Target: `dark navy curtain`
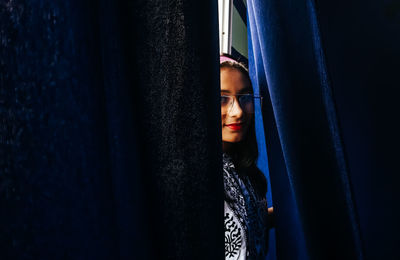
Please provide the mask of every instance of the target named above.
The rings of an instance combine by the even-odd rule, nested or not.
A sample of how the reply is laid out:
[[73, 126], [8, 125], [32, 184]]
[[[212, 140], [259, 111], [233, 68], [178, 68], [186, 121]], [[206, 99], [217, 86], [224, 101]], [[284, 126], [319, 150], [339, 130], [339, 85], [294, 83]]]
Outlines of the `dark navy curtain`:
[[217, 2], [171, 0], [117, 1], [9, 0], [0, 2], [0, 259], [223, 259], [223, 191], [219, 111], [218, 23]]
[[274, 1], [248, 0], [249, 28], [249, 64], [256, 91], [265, 97], [257, 131], [267, 145], [268, 167], [265, 171], [269, 175], [276, 217], [275, 240], [276, 252], [270, 251], [269, 259], [399, 259], [398, 241], [400, 212], [397, 202], [400, 197], [398, 171], [398, 128], [395, 123], [399, 109], [396, 91], [399, 85], [398, 72], [400, 62], [400, 6], [398, 1], [289, 1]]

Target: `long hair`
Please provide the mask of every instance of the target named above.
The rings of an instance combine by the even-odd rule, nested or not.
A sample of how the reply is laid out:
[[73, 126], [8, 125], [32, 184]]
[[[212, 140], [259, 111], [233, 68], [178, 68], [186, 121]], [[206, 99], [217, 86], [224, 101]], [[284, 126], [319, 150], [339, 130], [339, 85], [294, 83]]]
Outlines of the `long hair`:
[[[248, 175], [253, 186], [256, 190], [258, 195], [263, 198], [264, 198], [267, 191], [267, 182], [265, 177], [263, 173], [258, 169], [257, 165], [258, 151], [255, 128], [255, 119], [254, 114], [251, 119], [250, 125], [244, 138], [239, 142], [232, 144], [232, 149], [229, 150], [228, 154], [232, 159], [234, 164], [237, 169], [239, 174], [243, 174]], [[248, 80], [252, 91], [252, 85], [248, 70], [244, 64], [234, 61], [225, 61], [220, 64], [220, 70], [225, 68], [236, 69], [242, 73]]]

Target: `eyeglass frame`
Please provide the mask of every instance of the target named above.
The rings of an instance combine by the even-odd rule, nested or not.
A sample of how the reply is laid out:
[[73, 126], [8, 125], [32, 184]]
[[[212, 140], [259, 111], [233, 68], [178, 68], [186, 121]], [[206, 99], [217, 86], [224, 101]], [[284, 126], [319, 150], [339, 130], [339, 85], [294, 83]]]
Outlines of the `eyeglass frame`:
[[[253, 101], [255, 97], [256, 98], [259, 98], [260, 102], [260, 106], [262, 109], [262, 104], [263, 96], [246, 93], [248, 94], [244, 94], [228, 95], [222, 95], [219, 97], [229, 97], [231, 98], [236, 97], [237, 101], [239, 102], [239, 106], [240, 106], [242, 110], [244, 110], [241, 105], [240, 102], [240, 96], [253, 96]], [[230, 106], [231, 106], [228, 110], [227, 108], [227, 112], [231, 110], [235, 101], [233, 99]], [[254, 111], [250, 113], [246, 111], [246, 113], [252, 114], [255, 113], [255, 103], [253, 103], [254, 107]], [[222, 108], [222, 103], [221, 105], [221, 110]]]

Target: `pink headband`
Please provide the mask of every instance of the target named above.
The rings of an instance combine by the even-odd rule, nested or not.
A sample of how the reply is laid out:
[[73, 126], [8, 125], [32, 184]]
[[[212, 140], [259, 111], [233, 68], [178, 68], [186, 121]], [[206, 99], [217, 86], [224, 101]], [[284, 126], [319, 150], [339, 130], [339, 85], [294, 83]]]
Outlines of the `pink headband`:
[[220, 56], [220, 63], [222, 63], [226, 61], [237, 62], [237, 61], [231, 58], [224, 56]]

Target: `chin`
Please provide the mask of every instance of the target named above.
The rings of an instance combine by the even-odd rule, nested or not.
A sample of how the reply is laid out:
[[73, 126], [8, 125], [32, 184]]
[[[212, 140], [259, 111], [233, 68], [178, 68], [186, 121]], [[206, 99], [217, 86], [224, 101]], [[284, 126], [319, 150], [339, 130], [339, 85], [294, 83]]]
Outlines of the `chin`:
[[221, 139], [225, 142], [233, 143], [237, 143], [243, 140], [243, 136], [241, 135], [237, 135], [239, 136], [230, 136], [224, 137]]

